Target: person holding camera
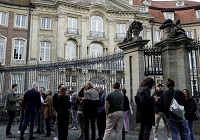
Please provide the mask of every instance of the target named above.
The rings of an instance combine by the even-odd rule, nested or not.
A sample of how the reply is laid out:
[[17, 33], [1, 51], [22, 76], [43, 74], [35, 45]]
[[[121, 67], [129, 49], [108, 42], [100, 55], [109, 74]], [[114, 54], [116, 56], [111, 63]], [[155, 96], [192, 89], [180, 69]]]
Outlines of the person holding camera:
[[154, 106], [155, 118], [155, 125], [153, 129], [154, 136], [154, 140], [158, 140], [158, 129], [160, 121], [161, 117], [162, 118], [164, 123], [166, 132], [169, 140], [171, 136], [170, 133], [169, 128], [167, 122], [166, 115], [165, 117], [164, 111], [162, 107], [161, 99], [161, 95], [162, 95], [164, 91], [163, 90], [163, 84], [159, 83], [161, 84], [157, 84], [155, 93], [152, 95], [157, 97], [157, 102], [154, 102]]

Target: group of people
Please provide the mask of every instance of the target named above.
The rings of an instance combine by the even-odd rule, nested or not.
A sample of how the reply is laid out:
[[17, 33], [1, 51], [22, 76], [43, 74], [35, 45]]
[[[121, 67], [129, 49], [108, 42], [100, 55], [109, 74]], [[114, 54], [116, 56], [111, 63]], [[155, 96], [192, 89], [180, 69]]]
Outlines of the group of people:
[[[89, 139], [96, 140], [96, 129], [95, 125], [97, 124], [98, 132], [98, 136], [97, 140], [110, 140], [111, 135], [111, 131], [114, 127], [116, 130], [116, 139], [119, 140], [125, 139], [125, 133], [129, 132], [129, 116], [130, 110], [128, 97], [126, 95], [126, 89], [120, 90], [120, 84], [116, 82], [113, 85], [113, 91], [107, 94], [104, 91], [101, 87], [95, 87], [91, 82], [87, 82], [81, 89], [78, 93], [71, 91], [68, 92], [66, 87], [62, 84], [58, 84], [58, 91], [52, 95], [52, 91], [49, 89], [45, 91], [44, 87], [39, 88], [37, 83], [34, 82], [31, 89], [25, 92], [24, 96], [17, 96], [16, 92], [18, 87], [18, 84], [13, 84], [11, 89], [7, 91], [7, 96], [6, 100], [5, 109], [7, 110], [9, 119], [6, 130], [6, 137], [11, 138], [15, 137], [11, 132], [11, 128], [16, 112], [17, 108], [16, 104], [19, 103], [20, 107], [20, 116], [21, 116], [19, 128], [20, 140], [24, 140], [24, 134], [29, 133], [29, 140], [37, 139], [32, 134], [45, 134], [44, 137], [51, 137], [51, 127], [50, 123], [52, 120], [53, 116], [55, 116], [56, 120], [54, 128], [55, 134], [58, 140], [67, 140], [68, 134], [68, 128], [74, 129], [74, 130], [78, 129], [78, 121], [81, 129], [78, 139], [82, 139], [89, 140]], [[35, 118], [37, 118], [37, 130], [33, 133], [35, 121]], [[26, 132], [27, 126], [29, 124], [29, 132]], [[71, 117], [71, 126], [69, 126], [70, 115]], [[46, 134], [44, 129], [46, 126]], [[44, 128], [44, 123], [46, 125]]]
[[[140, 85], [136, 96], [135, 101], [137, 105], [136, 117], [136, 121], [137, 123], [141, 123], [138, 140], [149, 140], [150, 138], [150, 133], [153, 127], [154, 139], [154, 140], [158, 140], [158, 128], [160, 120], [162, 117], [164, 123], [166, 132], [168, 137], [168, 139], [177, 140], [179, 139], [179, 137], [183, 140], [194, 140], [193, 126], [193, 122], [197, 119], [196, 118], [195, 112], [197, 111], [197, 106], [194, 99], [193, 98], [187, 89], [183, 89], [182, 91], [174, 89], [175, 85], [175, 81], [169, 78], [167, 79], [166, 85], [168, 89], [165, 91], [163, 91], [163, 84], [158, 84], [157, 83], [155, 92], [152, 96], [151, 93], [151, 89], [155, 86], [155, 82], [153, 78], [146, 78]], [[178, 104], [184, 107], [184, 112], [185, 112], [183, 117], [178, 116], [170, 110], [170, 107], [172, 103], [172, 99], [176, 100]]]

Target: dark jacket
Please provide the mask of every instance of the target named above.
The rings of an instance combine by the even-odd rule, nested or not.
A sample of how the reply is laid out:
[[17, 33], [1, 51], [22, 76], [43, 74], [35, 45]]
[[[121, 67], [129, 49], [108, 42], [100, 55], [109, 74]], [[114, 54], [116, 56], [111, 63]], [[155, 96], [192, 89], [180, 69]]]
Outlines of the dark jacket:
[[158, 112], [164, 112], [162, 103], [161, 99], [161, 96], [164, 91], [161, 91], [161, 93], [157, 92], [154, 93], [152, 97], [156, 96], [159, 97], [160, 97], [160, 99], [156, 102], [154, 102], [154, 111], [156, 115]]
[[7, 91], [7, 96], [5, 109], [9, 111], [16, 111], [17, 110], [16, 103], [20, 100], [17, 96], [16, 93], [13, 93], [15, 92], [11, 89]]
[[195, 113], [197, 110], [197, 106], [194, 99], [191, 97], [192, 98], [188, 98], [186, 101], [185, 112], [185, 118], [188, 120], [195, 120]]
[[56, 105], [58, 97], [58, 93], [56, 92], [53, 96], [52, 100], [53, 98], [53, 105], [54, 111], [58, 112], [57, 111], [57, 105]]
[[37, 109], [41, 108], [41, 102], [40, 93], [33, 88], [27, 91], [26, 92], [24, 96], [24, 100], [25, 110], [33, 109]]
[[62, 97], [57, 97], [56, 106], [57, 112], [60, 113], [68, 113], [68, 108], [69, 110], [71, 106], [70, 105], [69, 97], [67, 96], [60, 96]]
[[[164, 113], [165, 114], [167, 119], [173, 117], [171, 118], [176, 118], [176, 114], [175, 116], [172, 112], [170, 114], [169, 111], [170, 113], [169, 107], [170, 109], [170, 105], [174, 96], [174, 92], [175, 90], [172, 88], [170, 88], [164, 92], [161, 97], [162, 98], [162, 102]], [[179, 105], [185, 106], [186, 104], [186, 100], [183, 94], [180, 90], [176, 90], [175, 95], [175, 98]], [[177, 119], [179, 119], [178, 117]]]
[[71, 109], [74, 110], [78, 110], [78, 106], [76, 102], [77, 96], [78, 95], [77, 92], [74, 92], [72, 95], [70, 105], [71, 105]]
[[125, 94], [124, 96], [123, 109], [123, 111], [129, 111], [130, 107], [129, 106], [129, 100], [127, 96]]
[[76, 101], [77, 106], [78, 104], [78, 109], [79, 111], [83, 111], [83, 107], [84, 103], [83, 99], [84, 95], [84, 88], [83, 88], [79, 91], [78, 96], [79, 97]]
[[[139, 87], [138, 91], [137, 92], [138, 95], [139, 93], [144, 100], [146, 104], [145, 103], [145, 107], [138, 108], [138, 110], [136, 112], [136, 116], [140, 116], [142, 118], [136, 118], [136, 122], [139, 123], [143, 123], [153, 125], [155, 125], [155, 117], [153, 105], [154, 99], [155, 98], [151, 96], [151, 92], [149, 88], [147, 87]], [[140, 115], [137, 114], [140, 113]]]

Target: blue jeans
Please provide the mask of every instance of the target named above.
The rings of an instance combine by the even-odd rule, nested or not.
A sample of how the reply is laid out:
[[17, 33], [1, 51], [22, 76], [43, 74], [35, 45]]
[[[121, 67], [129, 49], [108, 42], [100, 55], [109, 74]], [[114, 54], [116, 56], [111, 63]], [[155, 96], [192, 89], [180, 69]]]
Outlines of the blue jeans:
[[194, 140], [194, 136], [193, 127], [193, 121], [189, 120], [187, 120], [189, 132], [190, 133], [189, 138], [190, 136], [190, 140]]
[[190, 140], [189, 138], [189, 134], [187, 122], [188, 121], [184, 120], [180, 122], [176, 122], [170, 118], [168, 120], [167, 118], [169, 128], [171, 133], [172, 139], [173, 140], [179, 140], [179, 134], [180, 132], [180, 136], [181, 140]]
[[71, 110], [72, 118], [72, 128], [75, 127], [77, 128], [78, 124], [77, 118], [77, 114], [78, 110]]
[[26, 129], [29, 122], [30, 119], [30, 124], [29, 137], [32, 137], [33, 135], [34, 123], [37, 111], [35, 110], [37, 109], [26, 109], [24, 113], [24, 120], [22, 126], [20, 137], [23, 138], [24, 132]]

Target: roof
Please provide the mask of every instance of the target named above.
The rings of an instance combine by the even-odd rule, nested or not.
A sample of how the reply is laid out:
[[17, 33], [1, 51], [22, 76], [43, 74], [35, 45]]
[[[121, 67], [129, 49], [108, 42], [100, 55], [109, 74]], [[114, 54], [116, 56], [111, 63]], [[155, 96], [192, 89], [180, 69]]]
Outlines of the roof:
[[152, 1], [151, 5], [152, 4], [149, 8], [149, 13], [154, 17], [154, 21], [163, 23], [165, 20], [163, 13], [164, 12], [174, 12], [174, 20], [176, 20], [180, 19], [182, 25], [183, 24], [187, 24], [196, 23], [200, 22], [200, 19], [197, 19], [196, 16], [196, 10], [199, 10], [200, 8], [200, 2], [192, 1], [185, 1], [185, 6], [176, 6], [176, 1]]
[[28, 6], [30, 4], [30, 0], [0, 0], [0, 3], [10, 4], [15, 5]]

